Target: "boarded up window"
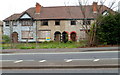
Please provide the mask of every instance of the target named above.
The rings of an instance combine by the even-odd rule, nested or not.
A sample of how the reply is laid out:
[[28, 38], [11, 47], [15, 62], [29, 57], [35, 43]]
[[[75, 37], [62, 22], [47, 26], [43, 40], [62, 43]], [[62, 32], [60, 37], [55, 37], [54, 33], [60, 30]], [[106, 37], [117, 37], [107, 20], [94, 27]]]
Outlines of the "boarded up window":
[[32, 21], [28, 20], [22, 20], [21, 23], [22, 26], [32, 26]]
[[17, 21], [13, 21], [13, 26], [17, 26]]
[[6, 26], [9, 26], [10, 22], [8, 21], [6, 21]]
[[48, 26], [48, 20], [43, 20], [42, 22], [41, 20], [41, 25], [44, 26]]
[[40, 39], [46, 39], [46, 37], [50, 37], [50, 31], [46, 30], [47, 31], [43, 30], [41, 31], [39, 31], [39, 35], [38, 35]]
[[55, 25], [60, 25], [60, 20], [56, 20], [55, 23]]
[[76, 25], [76, 21], [74, 20], [72, 20], [71, 23], [71, 25]]
[[22, 39], [33, 39], [33, 32], [31, 31], [22, 31]]
[[83, 20], [83, 25], [90, 25], [91, 23], [91, 21], [89, 20]]

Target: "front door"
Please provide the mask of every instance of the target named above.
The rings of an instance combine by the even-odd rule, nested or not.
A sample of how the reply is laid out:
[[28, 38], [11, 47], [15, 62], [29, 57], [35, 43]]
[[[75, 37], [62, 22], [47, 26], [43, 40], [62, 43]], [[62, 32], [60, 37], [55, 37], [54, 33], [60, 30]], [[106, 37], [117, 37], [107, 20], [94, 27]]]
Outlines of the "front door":
[[72, 41], [76, 41], [76, 33], [71, 33], [71, 39]]
[[17, 32], [13, 32], [12, 35], [12, 42], [14, 43], [18, 43], [18, 33]]

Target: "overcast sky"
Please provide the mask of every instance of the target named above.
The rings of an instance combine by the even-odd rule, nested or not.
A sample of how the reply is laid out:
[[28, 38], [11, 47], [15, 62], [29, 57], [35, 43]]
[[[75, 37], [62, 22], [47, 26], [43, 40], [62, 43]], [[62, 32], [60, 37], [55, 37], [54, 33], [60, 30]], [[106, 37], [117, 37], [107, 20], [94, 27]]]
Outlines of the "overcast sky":
[[[63, 6], [68, 5], [66, 6], [73, 5], [75, 6], [76, 4], [77, 6], [78, 0], [1, 0], [0, 3], [0, 20], [3, 20], [11, 15], [15, 13], [20, 13], [31, 7], [35, 7], [36, 2], [40, 3], [41, 5], [45, 7], [48, 6]], [[113, 1], [114, 2], [116, 3], [114, 4], [113, 8], [116, 7], [117, 7], [118, 3], [118, 1], [120, 1], [120, 0], [111, 0], [107, 0], [106, 1], [104, 5], [105, 5], [109, 7]], [[101, 1], [105, 1], [105, 0], [81, 0], [84, 4], [85, 2], [86, 1], [90, 1], [86, 3], [90, 5], [93, 1], [99, 1], [99, 2]], [[117, 8], [114, 9], [117, 10]]]

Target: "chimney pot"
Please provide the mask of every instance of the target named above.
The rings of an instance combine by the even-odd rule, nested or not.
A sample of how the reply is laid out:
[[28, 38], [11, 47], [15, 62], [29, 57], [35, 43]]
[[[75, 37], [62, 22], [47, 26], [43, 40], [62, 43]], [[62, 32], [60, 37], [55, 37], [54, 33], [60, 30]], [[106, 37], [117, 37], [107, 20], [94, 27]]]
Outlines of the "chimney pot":
[[97, 9], [98, 3], [97, 2], [93, 2], [93, 13], [97, 13]]
[[36, 13], [40, 13], [41, 9], [41, 5], [38, 3], [36, 3]]

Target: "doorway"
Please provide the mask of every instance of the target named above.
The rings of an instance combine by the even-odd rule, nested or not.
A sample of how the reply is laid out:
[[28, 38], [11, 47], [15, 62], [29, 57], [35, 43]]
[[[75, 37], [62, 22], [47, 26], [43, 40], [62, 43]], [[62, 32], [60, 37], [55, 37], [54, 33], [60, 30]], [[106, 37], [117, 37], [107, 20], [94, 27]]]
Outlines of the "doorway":
[[14, 43], [18, 43], [18, 33], [17, 32], [13, 32], [12, 35], [12, 42]]
[[65, 44], [68, 40], [68, 36], [67, 32], [64, 31], [62, 34], [62, 40]]
[[54, 40], [58, 42], [62, 41], [61, 40], [61, 33], [58, 31], [54, 33]]
[[76, 39], [76, 33], [74, 32], [73, 31], [70, 35], [71, 41], [74, 41], [75, 43]]

